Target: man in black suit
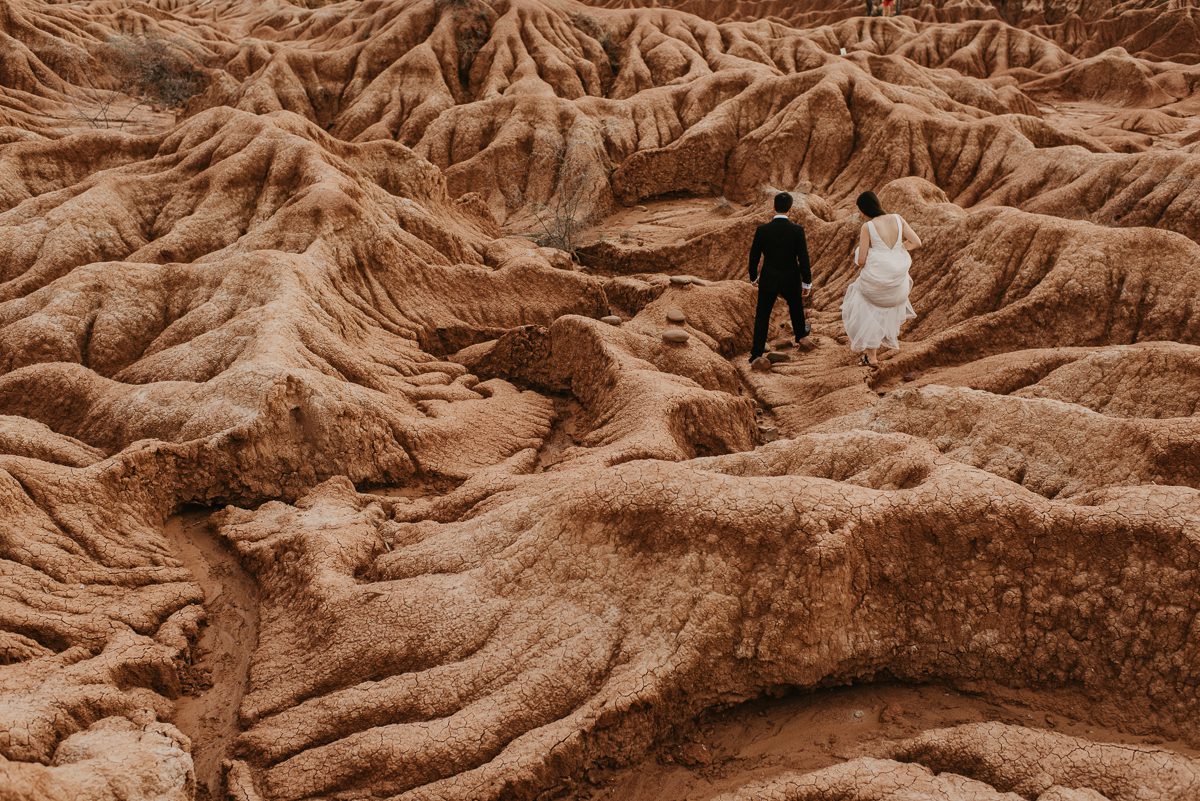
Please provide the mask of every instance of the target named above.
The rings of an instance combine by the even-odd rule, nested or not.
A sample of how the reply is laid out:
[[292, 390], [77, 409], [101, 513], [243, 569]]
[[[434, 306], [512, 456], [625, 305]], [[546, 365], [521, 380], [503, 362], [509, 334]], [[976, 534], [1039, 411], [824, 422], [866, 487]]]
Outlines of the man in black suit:
[[[810, 294], [812, 280], [810, 264], [804, 228], [789, 221], [787, 213], [794, 203], [789, 193], [778, 193], [774, 200], [775, 216], [770, 222], [758, 227], [755, 233], [749, 259], [749, 277], [758, 287], [758, 295], [753, 340], [750, 356], [752, 361], [764, 354], [770, 318], [776, 299], [781, 295], [788, 304], [794, 335], [797, 343], [808, 334], [802, 299]], [[758, 272], [760, 259], [763, 263], [761, 277]]]

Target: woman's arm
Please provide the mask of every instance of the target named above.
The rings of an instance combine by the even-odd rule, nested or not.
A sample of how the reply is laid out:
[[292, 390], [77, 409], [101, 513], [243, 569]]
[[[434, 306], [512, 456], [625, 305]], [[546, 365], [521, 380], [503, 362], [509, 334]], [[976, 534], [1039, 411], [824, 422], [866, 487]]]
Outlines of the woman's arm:
[[855, 265], [861, 267], [865, 262], [870, 246], [870, 236], [866, 225], [864, 224], [860, 230], [859, 244], [856, 252]]
[[901, 217], [902, 229], [902, 234], [907, 250], [911, 251], [922, 247], [922, 241], [907, 222]]

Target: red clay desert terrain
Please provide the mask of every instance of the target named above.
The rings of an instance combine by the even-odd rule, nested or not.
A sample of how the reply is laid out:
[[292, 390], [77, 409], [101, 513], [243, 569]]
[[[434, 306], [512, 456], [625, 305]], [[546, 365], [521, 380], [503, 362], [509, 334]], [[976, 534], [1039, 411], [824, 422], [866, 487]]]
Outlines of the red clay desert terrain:
[[[897, 18], [866, 17], [852, 0], [615, 0], [590, 6], [569, 0], [93, 0], [0, 0], [0, 798], [27, 801], [577, 800], [640, 801], [1195, 801], [1200, 798], [1200, 3], [1195, 0], [954, 0], [906, 4]], [[838, 317], [859, 225], [854, 196], [871, 188], [926, 241], [913, 260], [915, 318], [877, 372], [857, 364]], [[755, 289], [746, 280], [747, 245], [777, 190], [791, 190], [813, 254], [812, 337], [798, 348], [778, 307], [771, 370], [748, 366]]]

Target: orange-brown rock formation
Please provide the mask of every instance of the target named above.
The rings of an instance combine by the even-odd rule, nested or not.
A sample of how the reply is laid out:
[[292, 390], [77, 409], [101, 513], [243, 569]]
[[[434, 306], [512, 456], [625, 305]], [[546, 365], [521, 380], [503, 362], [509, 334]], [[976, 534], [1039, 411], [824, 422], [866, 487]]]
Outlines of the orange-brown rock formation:
[[[1200, 9], [1193, 0], [905, 3], [898, 18], [866, 18], [859, 2], [479, 0], [156, 0], [0, 1], [0, 798], [26, 800], [576, 799], [1182, 801], [1200, 798]], [[733, 756], [684, 737], [710, 714], [742, 715], [737, 703], [874, 683], [942, 687], [984, 698], [971, 719], [870, 709], [881, 728], [847, 748], [814, 722], [804, 758]], [[926, 243], [913, 260], [915, 319], [877, 372], [852, 359], [837, 316], [858, 223], [851, 201], [867, 188], [910, 221]], [[813, 257], [812, 336], [797, 348], [780, 316], [770, 370], [747, 364], [755, 291], [745, 280], [745, 247], [778, 188], [794, 191]], [[646, 787], [650, 753], [696, 779]]]

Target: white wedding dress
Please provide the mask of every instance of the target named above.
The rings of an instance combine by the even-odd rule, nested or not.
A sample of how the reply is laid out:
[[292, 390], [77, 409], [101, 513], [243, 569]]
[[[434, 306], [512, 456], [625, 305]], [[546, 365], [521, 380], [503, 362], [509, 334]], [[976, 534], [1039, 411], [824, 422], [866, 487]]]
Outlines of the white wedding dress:
[[864, 265], [857, 279], [848, 288], [842, 304], [842, 319], [853, 352], [857, 352], [882, 347], [899, 349], [898, 337], [901, 324], [917, 315], [908, 299], [912, 281], [909, 272], [911, 257], [903, 244], [903, 224], [899, 215], [892, 215], [897, 219], [897, 240], [890, 248], [880, 236], [872, 220], [867, 223], [871, 245]]

